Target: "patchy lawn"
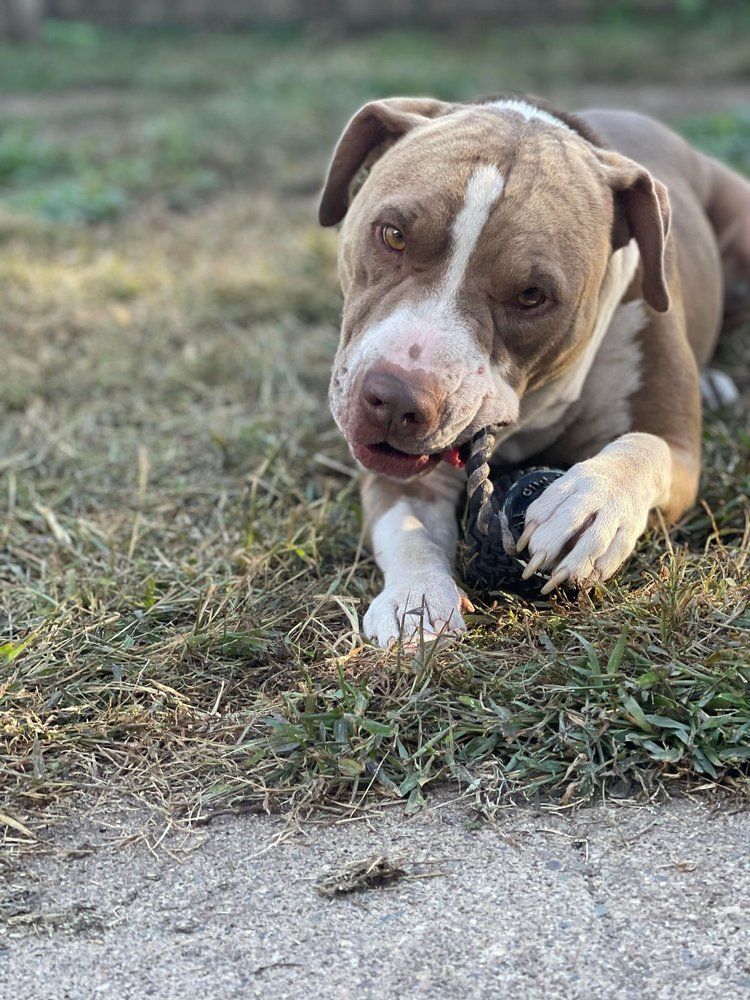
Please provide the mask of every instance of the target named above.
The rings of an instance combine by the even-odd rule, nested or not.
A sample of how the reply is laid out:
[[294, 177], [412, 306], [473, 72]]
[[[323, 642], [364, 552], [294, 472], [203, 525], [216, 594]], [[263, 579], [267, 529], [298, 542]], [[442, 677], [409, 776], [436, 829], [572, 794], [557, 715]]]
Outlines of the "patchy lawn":
[[[314, 197], [334, 138], [347, 116], [370, 95], [427, 91], [447, 98], [516, 87], [584, 95], [615, 85], [636, 106], [641, 87], [659, 87], [677, 109], [683, 92], [742, 89], [750, 78], [746, 46], [737, 20], [703, 24], [622, 24], [523, 32], [494, 31], [453, 40], [418, 32], [343, 40], [312, 35], [114, 36], [55, 24], [39, 47], [0, 49], [1, 518], [0, 523], [0, 814], [9, 846], [29, 841], [66, 792], [117, 788], [194, 817], [227, 807], [354, 807], [368, 794], [396, 796], [417, 809], [430, 782], [446, 778], [473, 788], [486, 808], [510, 791], [580, 802], [606, 789], [618, 795], [668, 788], [678, 779], [745, 790], [750, 743], [750, 629], [748, 553], [750, 494], [750, 323], [740, 323], [723, 345], [721, 360], [745, 390], [740, 409], [707, 419], [703, 503], [675, 531], [648, 536], [619, 579], [589, 599], [480, 606], [462, 643], [409, 656], [363, 647], [358, 623], [379, 582], [361, 542], [357, 490], [351, 461], [324, 402], [340, 304], [335, 275], [335, 234], [314, 225]], [[750, 171], [750, 117], [732, 106], [675, 122], [693, 139]]]

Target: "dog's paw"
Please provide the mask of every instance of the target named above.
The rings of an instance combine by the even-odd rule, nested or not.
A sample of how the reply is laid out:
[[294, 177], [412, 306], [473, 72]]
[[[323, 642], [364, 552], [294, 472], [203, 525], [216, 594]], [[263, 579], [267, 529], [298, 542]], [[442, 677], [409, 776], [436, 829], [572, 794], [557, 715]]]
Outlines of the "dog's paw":
[[598, 457], [576, 465], [551, 485], [528, 507], [524, 532], [517, 545], [519, 552], [528, 545], [528, 562], [523, 575], [525, 579], [539, 572], [550, 572], [550, 579], [541, 590], [544, 595], [568, 581], [584, 587], [610, 578], [628, 558], [646, 527], [651, 504], [637, 483], [617, 474], [610, 464]]
[[473, 607], [448, 573], [405, 578], [395, 583], [389, 583], [373, 602], [364, 617], [363, 630], [364, 635], [385, 649], [401, 638], [405, 645], [415, 646], [423, 637], [425, 641], [433, 641], [439, 636], [465, 630], [466, 626], [461, 611], [466, 610], [472, 611]]
[[700, 385], [702, 401], [705, 409], [709, 411], [714, 411], [733, 406], [740, 399], [740, 394], [735, 382], [727, 373], [715, 368], [705, 368], [700, 376]]

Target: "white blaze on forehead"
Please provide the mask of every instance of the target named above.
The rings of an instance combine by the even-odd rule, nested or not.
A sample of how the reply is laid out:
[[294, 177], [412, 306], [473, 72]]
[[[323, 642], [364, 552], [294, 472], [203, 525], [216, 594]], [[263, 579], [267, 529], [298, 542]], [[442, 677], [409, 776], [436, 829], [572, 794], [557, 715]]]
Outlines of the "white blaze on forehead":
[[451, 299], [455, 297], [463, 281], [469, 261], [490, 214], [491, 209], [503, 191], [504, 181], [498, 169], [493, 165], [482, 165], [477, 167], [468, 180], [464, 202], [452, 225], [452, 249], [440, 295], [440, 299]]
[[511, 111], [520, 114], [526, 121], [537, 120], [562, 128], [568, 131], [573, 131], [566, 123], [549, 112], [521, 99], [507, 99], [487, 103], [481, 106], [500, 111]]

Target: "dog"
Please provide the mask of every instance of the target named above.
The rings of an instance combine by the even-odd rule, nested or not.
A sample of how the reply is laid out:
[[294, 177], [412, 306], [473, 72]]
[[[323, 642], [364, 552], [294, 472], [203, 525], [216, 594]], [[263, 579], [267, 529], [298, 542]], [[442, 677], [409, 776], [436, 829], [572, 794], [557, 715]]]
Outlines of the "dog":
[[570, 116], [532, 97], [506, 96], [456, 104], [425, 98], [395, 98], [368, 103], [348, 122], [333, 155], [318, 210], [323, 227], [343, 222], [339, 243], [339, 274], [344, 297], [340, 342], [332, 370], [329, 399], [334, 418], [364, 473], [361, 487], [364, 519], [385, 586], [363, 618], [363, 633], [380, 645], [463, 630], [469, 602], [454, 580], [458, 503], [465, 487], [460, 450], [480, 428], [495, 427], [499, 462], [561, 465], [569, 470], [529, 507], [518, 547], [527, 560], [525, 574], [549, 573], [548, 591], [568, 582], [584, 587], [610, 578], [627, 559], [658, 508], [666, 522], [676, 522], [696, 501], [701, 463], [701, 385], [713, 403], [728, 404], [738, 395], [731, 378], [707, 367], [720, 334], [725, 288], [750, 278], [750, 183], [651, 118], [627, 111], [594, 110]]

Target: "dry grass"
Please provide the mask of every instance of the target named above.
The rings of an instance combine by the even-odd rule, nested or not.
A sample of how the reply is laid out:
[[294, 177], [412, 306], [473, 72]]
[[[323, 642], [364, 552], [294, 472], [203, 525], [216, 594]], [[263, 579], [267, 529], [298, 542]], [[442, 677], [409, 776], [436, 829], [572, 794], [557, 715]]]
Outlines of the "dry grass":
[[[740, 410], [707, 420], [703, 503], [678, 530], [644, 539], [636, 557], [609, 589], [578, 601], [481, 607], [462, 643], [405, 656], [362, 646], [358, 623], [377, 585], [377, 573], [361, 545], [356, 483], [324, 402], [336, 336], [335, 234], [314, 227], [311, 198], [256, 182], [250, 193], [229, 185], [179, 211], [150, 186], [122, 216], [86, 228], [6, 206], [0, 210], [3, 387], [0, 451], [4, 509], [0, 532], [0, 824], [6, 821], [7, 847], [33, 840], [66, 792], [128, 790], [165, 810], [200, 820], [223, 808], [355, 807], [376, 791], [418, 808], [429, 783], [446, 778], [473, 790], [486, 810], [507, 793], [547, 794], [566, 804], [584, 800], [606, 788], [615, 795], [667, 787], [678, 780], [744, 789], [750, 752], [748, 515], [750, 487], [750, 328], [745, 324], [724, 346], [724, 358], [746, 390]], [[337, 56], [352, 74], [357, 70], [344, 46]]]

